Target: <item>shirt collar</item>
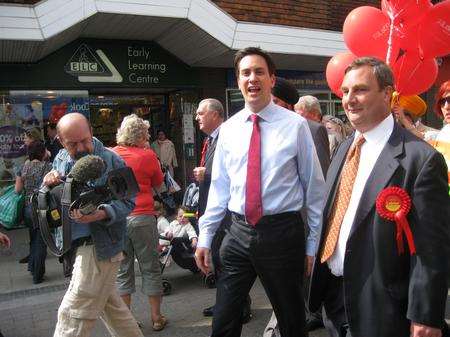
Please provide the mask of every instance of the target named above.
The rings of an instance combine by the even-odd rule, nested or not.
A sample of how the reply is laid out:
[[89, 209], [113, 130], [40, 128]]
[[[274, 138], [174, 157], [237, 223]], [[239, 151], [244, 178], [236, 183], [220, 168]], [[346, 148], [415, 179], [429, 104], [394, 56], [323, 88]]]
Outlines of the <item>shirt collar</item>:
[[208, 136], [212, 139], [214, 139], [218, 137], [219, 131], [220, 129], [220, 125]]
[[[392, 133], [394, 125], [394, 121], [391, 113], [384, 120], [375, 127], [367, 132], [363, 133], [363, 135], [367, 143], [375, 145], [387, 142]], [[361, 133], [356, 129], [354, 139], [356, 140]]]
[[[270, 123], [276, 120], [276, 109], [277, 105], [271, 101], [269, 101], [271, 102], [267, 105], [256, 114], [263, 120]], [[254, 113], [250, 111], [246, 106], [244, 109], [243, 119], [246, 121], [250, 120], [250, 116]]]

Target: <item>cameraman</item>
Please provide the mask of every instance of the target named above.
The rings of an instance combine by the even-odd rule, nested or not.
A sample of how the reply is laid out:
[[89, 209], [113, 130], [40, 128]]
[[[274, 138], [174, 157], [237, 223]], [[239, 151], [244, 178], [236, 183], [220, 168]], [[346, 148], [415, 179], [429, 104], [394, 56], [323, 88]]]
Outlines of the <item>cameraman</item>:
[[[115, 281], [120, 262], [123, 258], [124, 235], [126, 223], [125, 218], [134, 208], [134, 201], [129, 199], [119, 201], [114, 200], [106, 204], [100, 205], [97, 210], [85, 216], [78, 209], [71, 212], [72, 247], [76, 249], [76, 256], [70, 285], [63, 299], [58, 311], [58, 320], [55, 330], [54, 337], [64, 337], [89, 336], [94, 326], [96, 319], [101, 316], [110, 333], [115, 336], [143, 337], [142, 333], [128, 308], [119, 296], [115, 287]], [[104, 185], [109, 171], [125, 166], [123, 160], [111, 151], [105, 148], [101, 142], [92, 136], [92, 129], [86, 117], [79, 113], [70, 113], [61, 118], [57, 125], [58, 136], [64, 148], [55, 158], [53, 164], [53, 170], [44, 177], [44, 184], [48, 186], [56, 185], [62, 182], [60, 178], [68, 174], [76, 160], [88, 154], [92, 154], [100, 157], [105, 161], [106, 171], [101, 178], [95, 180], [95, 185]]]

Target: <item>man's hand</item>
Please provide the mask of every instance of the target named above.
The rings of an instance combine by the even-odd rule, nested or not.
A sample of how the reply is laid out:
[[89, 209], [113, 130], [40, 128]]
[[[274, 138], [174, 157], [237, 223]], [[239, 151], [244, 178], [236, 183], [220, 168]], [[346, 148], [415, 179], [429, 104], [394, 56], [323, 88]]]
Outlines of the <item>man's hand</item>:
[[53, 186], [58, 184], [61, 183], [61, 177], [58, 171], [54, 170], [52, 170], [46, 174], [43, 179], [43, 181], [44, 185], [49, 186]]
[[198, 240], [197, 238], [192, 238], [191, 245], [191, 247], [195, 250], [197, 246]]
[[10, 248], [11, 244], [9, 237], [6, 234], [0, 233], [0, 244], [1, 244], [7, 247], [8, 248]]
[[305, 277], [309, 277], [311, 275], [313, 266], [314, 258], [314, 256], [312, 256], [306, 255], [305, 260]]
[[418, 323], [412, 322], [411, 323], [411, 327], [410, 329], [411, 333], [410, 337], [441, 337], [442, 335], [441, 331], [440, 329], [427, 326]]
[[196, 251], [195, 252], [195, 257], [198, 268], [206, 275], [210, 272], [210, 267], [209, 263], [210, 259], [210, 249], [202, 247], [197, 247]]
[[202, 182], [204, 179], [204, 177], [206, 169], [205, 167], [197, 167], [193, 169], [193, 171], [194, 177], [197, 182]]
[[75, 209], [70, 212], [69, 216], [77, 222], [80, 223], [89, 223], [97, 221], [100, 221], [108, 218], [108, 217], [107, 213], [103, 210], [97, 210], [88, 215], [84, 215], [77, 209]]

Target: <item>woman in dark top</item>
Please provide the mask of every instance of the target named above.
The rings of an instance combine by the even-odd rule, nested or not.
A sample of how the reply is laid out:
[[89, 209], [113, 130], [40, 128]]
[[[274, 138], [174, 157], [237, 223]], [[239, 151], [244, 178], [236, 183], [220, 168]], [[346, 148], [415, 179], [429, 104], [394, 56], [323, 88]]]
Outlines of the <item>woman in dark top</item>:
[[25, 195], [25, 201], [24, 214], [25, 222], [30, 231], [31, 244], [30, 251], [30, 256], [28, 264], [28, 268], [33, 276], [33, 284], [42, 283], [45, 270], [46, 246], [41, 236], [38, 224], [33, 222], [31, 203], [30, 198], [34, 191], [40, 187], [43, 178], [51, 169], [51, 164], [45, 160], [46, 156], [46, 150], [43, 141], [34, 141], [28, 145], [28, 159], [24, 164], [21, 172], [21, 176], [16, 177], [15, 189], [18, 194], [24, 189]]

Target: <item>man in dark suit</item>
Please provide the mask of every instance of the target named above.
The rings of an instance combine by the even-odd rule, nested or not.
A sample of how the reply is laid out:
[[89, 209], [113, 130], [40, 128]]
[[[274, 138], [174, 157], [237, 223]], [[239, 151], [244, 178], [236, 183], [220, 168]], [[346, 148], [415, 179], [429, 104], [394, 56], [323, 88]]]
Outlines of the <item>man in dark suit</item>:
[[310, 95], [306, 95], [300, 97], [294, 106], [294, 111], [306, 118], [314, 141], [321, 166], [325, 177], [326, 177], [327, 171], [330, 164], [330, 149], [328, 135], [326, 128], [321, 122], [322, 114], [319, 100], [315, 97]]
[[[195, 180], [199, 183], [199, 191], [198, 212], [199, 216], [203, 215], [206, 208], [209, 190], [211, 182], [211, 173], [215, 150], [219, 133], [220, 127], [224, 120], [224, 108], [220, 101], [212, 98], [208, 98], [200, 101], [196, 114], [196, 120], [201, 131], [208, 136], [205, 138], [199, 167], [194, 168], [193, 172]], [[212, 258], [215, 268], [216, 278], [220, 268], [220, 263], [218, 253], [219, 248], [225, 233], [226, 220], [230, 217], [226, 217], [223, 222], [221, 229], [217, 231], [212, 244]], [[250, 304], [250, 297], [248, 297], [242, 320], [246, 323], [251, 319]], [[214, 306], [204, 308], [203, 312], [204, 316], [213, 316]]]
[[[330, 166], [327, 177], [327, 194], [322, 231], [314, 265], [310, 290], [310, 310], [315, 311], [323, 302], [328, 319], [327, 327], [331, 336], [376, 337], [439, 337], [443, 326], [447, 291], [447, 268], [449, 237], [449, 202], [446, 165], [442, 156], [430, 146], [395, 123], [390, 111], [390, 104], [393, 88], [393, 74], [386, 64], [374, 58], [359, 58], [348, 67], [342, 83], [343, 98], [342, 103], [348, 119], [356, 130], [355, 134], [341, 144]], [[395, 214], [399, 219], [403, 218], [399, 209], [408, 203], [405, 193], [411, 199], [411, 209], [406, 214], [407, 225], [412, 231], [413, 242], [406, 241], [401, 230], [398, 237], [396, 223], [386, 219], [387, 214]], [[402, 236], [405, 242], [403, 253], [400, 245]], [[380, 192], [391, 195], [387, 198], [380, 197]]]
[[223, 106], [220, 101], [212, 98], [208, 98], [200, 101], [195, 118], [198, 123], [200, 130], [207, 135], [203, 143], [200, 164], [201, 165], [193, 169], [194, 179], [199, 183], [199, 193], [198, 210], [199, 216], [203, 215], [206, 208], [209, 189], [211, 182], [211, 172], [215, 149], [220, 127], [224, 120], [224, 111]]

